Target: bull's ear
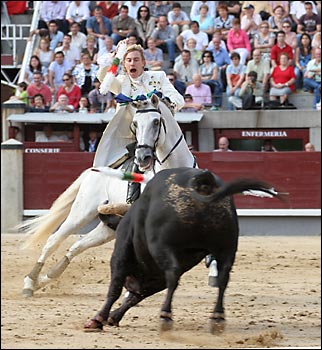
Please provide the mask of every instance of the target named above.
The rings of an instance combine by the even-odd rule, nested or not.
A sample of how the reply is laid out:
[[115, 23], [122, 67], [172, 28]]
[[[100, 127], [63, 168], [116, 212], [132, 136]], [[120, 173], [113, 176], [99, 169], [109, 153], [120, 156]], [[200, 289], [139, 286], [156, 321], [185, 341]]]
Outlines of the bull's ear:
[[159, 100], [158, 96], [157, 95], [153, 93], [151, 97], [151, 101], [155, 108], [158, 108]]

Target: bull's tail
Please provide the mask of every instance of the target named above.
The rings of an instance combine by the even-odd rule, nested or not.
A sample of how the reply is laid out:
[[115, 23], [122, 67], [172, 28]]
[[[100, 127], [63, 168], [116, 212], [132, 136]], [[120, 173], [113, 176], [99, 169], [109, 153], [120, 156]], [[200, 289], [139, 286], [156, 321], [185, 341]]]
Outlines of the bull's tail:
[[41, 245], [45, 242], [49, 235], [56, 231], [60, 225], [67, 217], [78, 192], [80, 186], [83, 181], [84, 177], [86, 177], [90, 169], [87, 169], [54, 201], [48, 213], [44, 215], [28, 220], [24, 221], [16, 227], [20, 231], [25, 232], [27, 236], [22, 245], [22, 249], [29, 248]]

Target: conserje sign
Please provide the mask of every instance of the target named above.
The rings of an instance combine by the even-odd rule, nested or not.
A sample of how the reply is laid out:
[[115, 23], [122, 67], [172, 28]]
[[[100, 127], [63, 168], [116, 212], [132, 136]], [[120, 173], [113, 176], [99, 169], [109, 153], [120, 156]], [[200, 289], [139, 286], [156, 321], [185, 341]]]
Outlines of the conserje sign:
[[61, 149], [59, 148], [27, 148], [23, 151], [26, 153], [60, 153]]

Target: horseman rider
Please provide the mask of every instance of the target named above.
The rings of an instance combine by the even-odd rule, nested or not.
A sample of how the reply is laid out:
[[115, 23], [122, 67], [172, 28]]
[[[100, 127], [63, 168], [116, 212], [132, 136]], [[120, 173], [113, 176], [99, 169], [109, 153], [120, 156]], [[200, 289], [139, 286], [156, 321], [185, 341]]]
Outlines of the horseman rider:
[[[105, 94], [109, 91], [116, 95], [123, 94], [126, 98], [130, 98], [134, 100], [143, 95], [148, 96], [155, 90], [171, 101], [171, 105], [175, 111], [180, 110], [184, 104], [183, 96], [178, 92], [170, 82], [163, 71], [145, 71], [145, 61], [143, 48], [139, 45], [132, 45], [128, 46], [128, 39], [120, 41], [113, 55], [112, 59], [114, 58], [112, 66], [122, 61], [122, 71], [117, 75], [115, 71], [111, 74], [111, 65], [107, 64], [107, 60], [99, 62], [100, 66], [97, 76], [101, 83], [101, 93]], [[135, 111], [134, 107], [129, 104], [118, 103], [115, 114], [107, 126], [103, 134], [94, 159], [94, 167], [100, 167], [105, 166], [116, 167], [123, 163], [126, 158], [128, 158], [131, 149], [130, 145], [136, 141], [130, 127]], [[127, 198], [126, 200], [129, 205], [137, 199], [140, 193], [140, 188], [138, 183], [129, 183]], [[135, 164], [132, 171], [138, 171], [137, 167]], [[115, 57], [119, 57], [118, 58], [115, 64]]]

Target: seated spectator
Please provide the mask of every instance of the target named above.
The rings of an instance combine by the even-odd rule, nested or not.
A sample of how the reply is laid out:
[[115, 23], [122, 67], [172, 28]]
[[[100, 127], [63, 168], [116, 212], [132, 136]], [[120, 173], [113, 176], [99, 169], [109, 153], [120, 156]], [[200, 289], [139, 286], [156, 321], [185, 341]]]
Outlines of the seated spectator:
[[184, 97], [184, 101], [185, 101], [184, 105], [180, 111], [185, 112], [197, 112], [203, 109], [204, 107], [203, 105], [199, 103], [195, 103], [193, 102], [193, 98], [191, 94], [185, 94]]
[[142, 39], [144, 49], [145, 48], [147, 48], [147, 41], [150, 37], [152, 33], [155, 28], [155, 23], [154, 19], [150, 16], [150, 11], [148, 7], [146, 6], [141, 6], [138, 11], [138, 13], [137, 17], [135, 21], [135, 26], [136, 32], [141, 39]]
[[299, 48], [298, 46], [296, 49], [295, 54], [295, 67], [294, 67], [296, 78], [296, 89], [298, 89], [302, 88], [303, 84], [303, 77], [305, 73], [308, 64], [312, 57], [311, 37], [307, 34], [305, 33], [301, 36]]
[[33, 100], [34, 98], [37, 94], [41, 94], [44, 98], [44, 103], [46, 107], [49, 107], [51, 103], [52, 99], [52, 93], [50, 89], [47, 85], [43, 83], [43, 79], [42, 74], [41, 72], [35, 72], [33, 76], [33, 81], [35, 82], [31, 84], [27, 87], [27, 91], [31, 106], [35, 105], [34, 104]]
[[146, 62], [147, 68], [150, 70], [161, 70], [164, 62], [162, 50], [156, 47], [156, 41], [152, 37], [147, 40], [147, 44], [148, 48], [144, 50], [144, 54]]
[[154, 20], [156, 25], [161, 16], [167, 16], [167, 15], [171, 10], [171, 5], [167, 4], [164, 4], [163, 1], [149, 1], [149, 2], [148, 6], [150, 10], [151, 16]]
[[313, 13], [318, 14], [316, 6], [314, 2], [312, 1], [292, 1], [290, 7], [290, 13], [292, 20], [293, 23], [295, 23], [294, 29], [293, 27], [292, 30], [297, 31], [297, 26], [301, 17], [306, 14], [305, 6], [305, 2], [309, 2], [312, 4], [313, 8]]
[[311, 143], [306, 143], [304, 147], [304, 150], [307, 152], [315, 152], [315, 146]]
[[270, 92], [270, 101], [276, 100], [276, 97], [279, 97], [281, 106], [288, 106], [288, 95], [295, 91], [295, 82], [296, 78], [293, 66], [289, 66], [289, 58], [287, 53], [283, 52], [280, 55], [280, 64], [277, 66], [275, 66], [272, 72], [270, 82], [271, 87]]
[[27, 106], [29, 103], [28, 98], [28, 94], [27, 89], [28, 85], [24, 82], [20, 82], [17, 87], [15, 95], [10, 97], [10, 100], [16, 100], [22, 102]]
[[79, 23], [75, 22], [73, 22], [70, 26], [70, 30], [72, 30], [68, 33], [71, 37], [71, 41], [70, 46], [77, 49], [80, 57], [80, 55], [83, 49], [85, 49], [87, 46], [86, 39], [87, 39], [86, 35], [82, 32], [80, 30], [81, 28]]
[[227, 36], [229, 31], [232, 27], [232, 20], [236, 17], [233, 15], [228, 13], [228, 8], [227, 4], [223, 3], [221, 3], [217, 8], [217, 9], [219, 16], [215, 18], [214, 23], [214, 29], [221, 29], [221, 32], [224, 40], [227, 40]]
[[56, 48], [62, 44], [63, 40], [64, 34], [62, 31], [58, 30], [58, 24], [56, 20], [54, 19], [52, 20], [50, 20], [48, 25], [50, 41], [50, 50], [55, 51]]
[[259, 27], [259, 31], [254, 37], [254, 49], [259, 50], [263, 59], [269, 62], [270, 62], [270, 60], [271, 50], [274, 44], [275, 40], [275, 35], [271, 32], [269, 32], [269, 25], [267, 21], [262, 21]]
[[85, 96], [82, 96], [79, 101], [78, 108], [76, 110], [77, 112], [82, 113], [88, 113], [89, 111], [90, 105], [89, 98]]
[[66, 19], [69, 23], [71, 29], [72, 24], [75, 23], [75, 22], [79, 24], [79, 29], [85, 36], [86, 32], [86, 22], [87, 20], [90, 16], [90, 12], [89, 7], [87, 3], [83, 1], [71, 1], [67, 9], [66, 15]]
[[40, 12], [40, 19], [38, 25], [38, 29], [44, 28], [49, 29], [50, 21], [55, 20], [58, 26], [59, 31], [64, 32], [62, 33], [67, 34], [69, 30], [69, 24], [66, 18], [66, 9], [67, 11], [66, 3], [62, 1], [43, 1]]
[[141, 45], [143, 48], [143, 42], [142, 40], [135, 31], [128, 33], [126, 37], [128, 40], [127, 46], [128, 44], [128, 46], [136, 44]]
[[141, 1], [125, 1], [127, 2], [123, 2], [123, 5], [127, 6], [129, 10], [128, 13], [131, 18], [136, 19], [138, 14], [139, 8], [145, 4]]
[[[115, 46], [113, 40], [110, 36], [106, 36], [105, 41], [105, 46], [101, 48], [100, 48], [97, 54], [97, 59], [98, 59], [103, 55], [115, 51], [116, 47], [116, 44]], [[94, 62], [93, 62], [93, 63], [97, 64]]]
[[236, 18], [232, 21], [232, 29], [228, 32], [227, 41], [227, 47], [230, 53], [235, 52], [239, 54], [240, 56], [240, 64], [245, 65], [247, 59], [250, 54], [251, 50], [251, 45], [249, 39], [249, 38], [246, 32], [240, 28], [240, 20]]
[[254, 38], [254, 36], [258, 33], [259, 29], [259, 26], [262, 21], [261, 15], [259, 13], [255, 13], [254, 10], [255, 9], [253, 5], [249, 4], [246, 6], [244, 6], [245, 13], [241, 18], [240, 29], [247, 33], [249, 39], [251, 44], [253, 44]]
[[60, 86], [57, 93], [57, 99], [62, 94], [67, 96], [68, 98], [68, 104], [72, 105], [76, 111], [78, 106], [80, 98], [81, 98], [81, 89], [75, 84], [71, 75], [67, 73], [63, 75], [63, 85]]
[[262, 88], [262, 84], [257, 82], [257, 73], [254, 71], [250, 71], [246, 78], [246, 79], [241, 86], [238, 96], [230, 96], [229, 101], [235, 108], [240, 109], [247, 110], [259, 107], [263, 103]]
[[[202, 51], [196, 49], [197, 43], [197, 41], [193, 38], [191, 38], [187, 40], [187, 51], [188, 49], [191, 53], [191, 57], [197, 61], [197, 62], [201, 62], [200, 61], [202, 55]], [[175, 61], [181, 59], [181, 55], [180, 55], [178, 56], [177, 56]]]
[[164, 16], [160, 16], [159, 20], [158, 21], [157, 26], [153, 31], [151, 35], [151, 37], [155, 39], [156, 41], [156, 46], [162, 50], [163, 51], [167, 52], [169, 56], [170, 67], [172, 68], [174, 64], [175, 60], [175, 34], [173, 28], [168, 24], [167, 17], [165, 14]]
[[53, 134], [53, 129], [51, 125], [50, 124], [46, 124], [43, 128], [43, 132], [39, 133], [36, 137], [35, 143], [36, 142], [56, 142], [60, 141], [59, 137], [58, 136]]
[[107, 18], [111, 19], [118, 15], [119, 11], [118, 10], [118, 3], [114, 1], [99, 1], [98, 0], [97, 5], [101, 7], [103, 11], [103, 16], [107, 17]]
[[65, 73], [71, 73], [72, 68], [69, 62], [65, 59], [65, 54], [61, 51], [57, 51], [59, 52], [55, 52], [54, 57], [55, 55], [55, 60], [51, 63], [48, 70], [49, 70], [49, 82], [51, 93], [54, 94], [57, 92], [59, 87], [63, 84], [63, 80], [62, 80]]
[[78, 49], [71, 45], [72, 36], [68, 34], [65, 34], [63, 40], [63, 45], [55, 49], [55, 52], [63, 52], [66, 60], [68, 61], [72, 69], [78, 64], [80, 63], [80, 54]]
[[274, 33], [274, 34], [282, 30], [283, 30], [283, 24], [285, 20], [285, 13], [284, 9], [280, 4], [273, 9], [273, 15], [270, 16], [268, 20], [268, 23], [270, 27], [269, 31]]
[[50, 48], [50, 42], [48, 38], [42, 37], [39, 41], [39, 47], [35, 48], [33, 55], [38, 57], [41, 64], [41, 65], [47, 69], [52, 61], [54, 60], [54, 53]]
[[261, 91], [262, 91], [261, 95], [263, 96], [265, 91], [268, 91], [269, 87], [270, 67], [270, 62], [262, 58], [260, 50], [257, 49], [253, 51], [253, 59], [249, 61], [248, 61], [246, 69], [246, 76], [252, 71], [256, 72], [257, 74], [257, 82], [261, 84]]
[[219, 74], [219, 70], [211, 51], [206, 50], [202, 56], [202, 62], [200, 66], [199, 71], [201, 75], [202, 82], [210, 86], [212, 94], [215, 98], [214, 99], [214, 103], [216, 107], [220, 107], [222, 104], [222, 96], [223, 90], [222, 85], [220, 81]]
[[218, 149], [215, 149], [214, 152], [232, 152], [232, 151], [229, 147], [229, 141], [227, 137], [222, 136], [222, 137], [219, 138], [218, 145]]
[[192, 20], [196, 21], [200, 24], [199, 25], [201, 31], [207, 33], [209, 41], [210, 40], [211, 40], [214, 30], [214, 18], [209, 15], [209, 9], [207, 5], [206, 4], [202, 4], [199, 8], [199, 15], [192, 18]]
[[199, 15], [199, 10], [201, 5], [206, 4], [208, 7], [208, 12], [211, 17], [214, 18], [216, 17], [216, 2], [212, 1], [193, 1], [192, 4], [190, 12], [190, 17], [191, 19]]
[[304, 73], [303, 89], [312, 90], [313, 90], [314, 94], [313, 107], [315, 109], [317, 109], [317, 105], [321, 100], [321, 49], [316, 49], [315, 54], [315, 58], [310, 61], [309, 60], [305, 74]]
[[268, 20], [268, 19], [270, 15], [269, 10], [270, 12], [269, 3], [268, 1], [243, 1], [243, 8], [240, 18], [245, 15], [246, 11], [244, 9], [250, 5], [254, 7], [254, 12], [255, 14], [259, 14], [261, 16], [262, 20]]
[[75, 67], [73, 71], [72, 70], [72, 74], [75, 78], [76, 85], [81, 88], [81, 94], [83, 95], [87, 95], [93, 88], [93, 84], [96, 77], [96, 75], [98, 71], [98, 66], [92, 63], [89, 54], [85, 53], [83, 53], [81, 57], [81, 63]]
[[29, 112], [35, 112], [40, 113], [45, 112], [49, 112], [49, 106], [46, 106], [45, 103], [45, 99], [43, 95], [41, 94], [35, 94], [33, 98], [33, 106], [31, 107], [29, 107]]
[[100, 141], [100, 138], [97, 130], [93, 129], [90, 129], [88, 135], [85, 139], [85, 151], [90, 152], [96, 152], [98, 145]]
[[[87, 35], [86, 42], [86, 48], [83, 49], [81, 53], [82, 54], [87, 53], [85, 54], [89, 54], [91, 59], [92, 63], [97, 64], [97, 61], [99, 49], [96, 45], [96, 40], [94, 36], [92, 35]], [[106, 43], [104, 47], [103, 44], [100, 48], [103, 52], [106, 46], [106, 45]], [[106, 40], [105, 38], [104, 40]]]
[[234, 16], [236, 18], [240, 18], [241, 10], [241, 6], [240, 1], [218, 1], [218, 7], [223, 4], [227, 5], [228, 9], [228, 14], [230, 14]]
[[292, 47], [285, 43], [285, 35], [284, 31], [281, 31], [277, 33], [277, 37], [276, 44], [272, 47], [271, 52], [271, 63], [272, 69], [280, 64], [280, 60], [279, 60], [282, 53], [286, 53], [288, 55], [289, 59], [288, 65], [292, 65], [293, 63], [293, 51]]
[[239, 96], [239, 94], [241, 86], [245, 79], [246, 66], [243, 64], [241, 62], [239, 53], [235, 52], [231, 53], [231, 58], [232, 64], [228, 65], [226, 71], [227, 83], [227, 87], [226, 92], [228, 100], [227, 106], [229, 110], [233, 110], [233, 106], [232, 105], [229, 101], [229, 97], [232, 96]]
[[168, 13], [167, 18], [169, 23], [172, 27], [174, 30], [176, 38], [180, 33], [184, 31], [189, 29], [190, 19], [186, 12], [182, 10], [181, 5], [179, 2], [174, 2], [172, 6], [172, 10]]
[[285, 43], [292, 47], [294, 53], [295, 50], [297, 46], [297, 37], [296, 33], [292, 31], [292, 23], [288, 20], [284, 20], [283, 24], [282, 25], [282, 29], [285, 33]]
[[290, 13], [290, 2], [288, 1], [269, 1], [268, 7], [268, 11], [271, 16], [273, 16], [274, 12], [274, 9], [278, 6], [282, 6], [282, 7], [284, 10], [284, 19], [285, 19], [289, 18], [291, 20], [289, 17]]
[[117, 45], [119, 41], [120, 41], [126, 38], [129, 33], [134, 31], [135, 29], [135, 19], [130, 16], [129, 15], [129, 9], [126, 5], [122, 5], [119, 11], [119, 15], [115, 16], [112, 20], [112, 32], [111, 36], [115, 45]]
[[69, 104], [67, 95], [62, 94], [58, 97], [58, 101], [51, 106], [50, 108], [50, 112], [61, 113], [70, 113], [74, 112], [74, 108], [73, 105]]
[[99, 89], [101, 84], [99, 80], [100, 79], [95, 78], [93, 83], [94, 85], [94, 89], [89, 92], [88, 97], [89, 102], [91, 106], [96, 105], [94, 106], [99, 106], [99, 111], [103, 113], [107, 112], [110, 107], [112, 107], [112, 103], [113, 97], [111, 93], [112, 92], [109, 92], [105, 95], [100, 94]]
[[178, 36], [177, 37], [176, 41], [178, 48], [182, 53], [183, 49], [187, 50], [187, 40], [191, 38], [194, 38], [197, 42], [196, 50], [200, 50], [203, 52], [207, 47], [209, 43], [208, 36], [207, 34], [201, 31], [200, 32], [199, 23], [193, 20], [190, 24], [190, 29], [184, 31]]
[[313, 37], [312, 42], [312, 58], [316, 57], [315, 56], [315, 50], [317, 49], [321, 49], [321, 32], [317, 32]]
[[47, 69], [43, 66], [42, 65], [38, 56], [34, 55], [30, 57], [29, 65], [27, 66], [26, 67], [24, 79], [25, 83], [29, 85], [29, 84], [33, 83], [33, 78], [34, 72], [41, 72], [44, 80], [44, 83], [47, 84], [48, 82], [48, 73]]
[[98, 40], [98, 44], [99, 48], [103, 46], [104, 46], [104, 40], [106, 35], [111, 35], [112, 33], [112, 23], [110, 19], [104, 16], [103, 15], [103, 10], [100, 6], [96, 6], [94, 10], [94, 16], [89, 17], [86, 22], [86, 26], [87, 34], [93, 36]]
[[193, 101], [196, 103], [201, 104], [204, 106], [213, 104], [212, 103], [212, 98], [211, 91], [210, 87], [206, 84], [203, 84], [202, 81], [201, 75], [198, 73], [193, 75], [193, 77], [192, 84], [187, 87], [185, 93], [185, 94], [189, 94], [193, 97]]
[[300, 34], [306, 33], [310, 35], [313, 39], [313, 35], [317, 32], [321, 32], [321, 20], [320, 16], [319, 16], [313, 12], [313, 4], [307, 1], [305, 3], [305, 11], [306, 13], [301, 16], [298, 23], [297, 28], [297, 33]]
[[169, 73], [166, 75], [171, 84], [172, 84], [179, 93], [181, 93], [177, 88], [175, 82], [176, 82], [176, 78], [174, 74], [173, 73]]
[[196, 60], [195, 60], [191, 58], [191, 54], [189, 50], [183, 50], [181, 53], [182, 59], [174, 64], [173, 70], [174, 76], [175, 74], [176, 79], [174, 83], [175, 88], [183, 95], [185, 94], [186, 88], [188, 85], [192, 84], [193, 76], [198, 73], [199, 69], [199, 65]]
[[[67, 130], [67, 133], [60, 136], [59, 141], [67, 142], [72, 143], [74, 143], [74, 131], [72, 130]], [[84, 140], [81, 134], [79, 137], [79, 149], [80, 151], [84, 151], [85, 149], [85, 145]]]
[[260, 151], [265, 152], [277, 152], [278, 150], [273, 145], [273, 144], [272, 140], [268, 139], [266, 139], [266, 141], [265, 139], [263, 143], [262, 150]]

